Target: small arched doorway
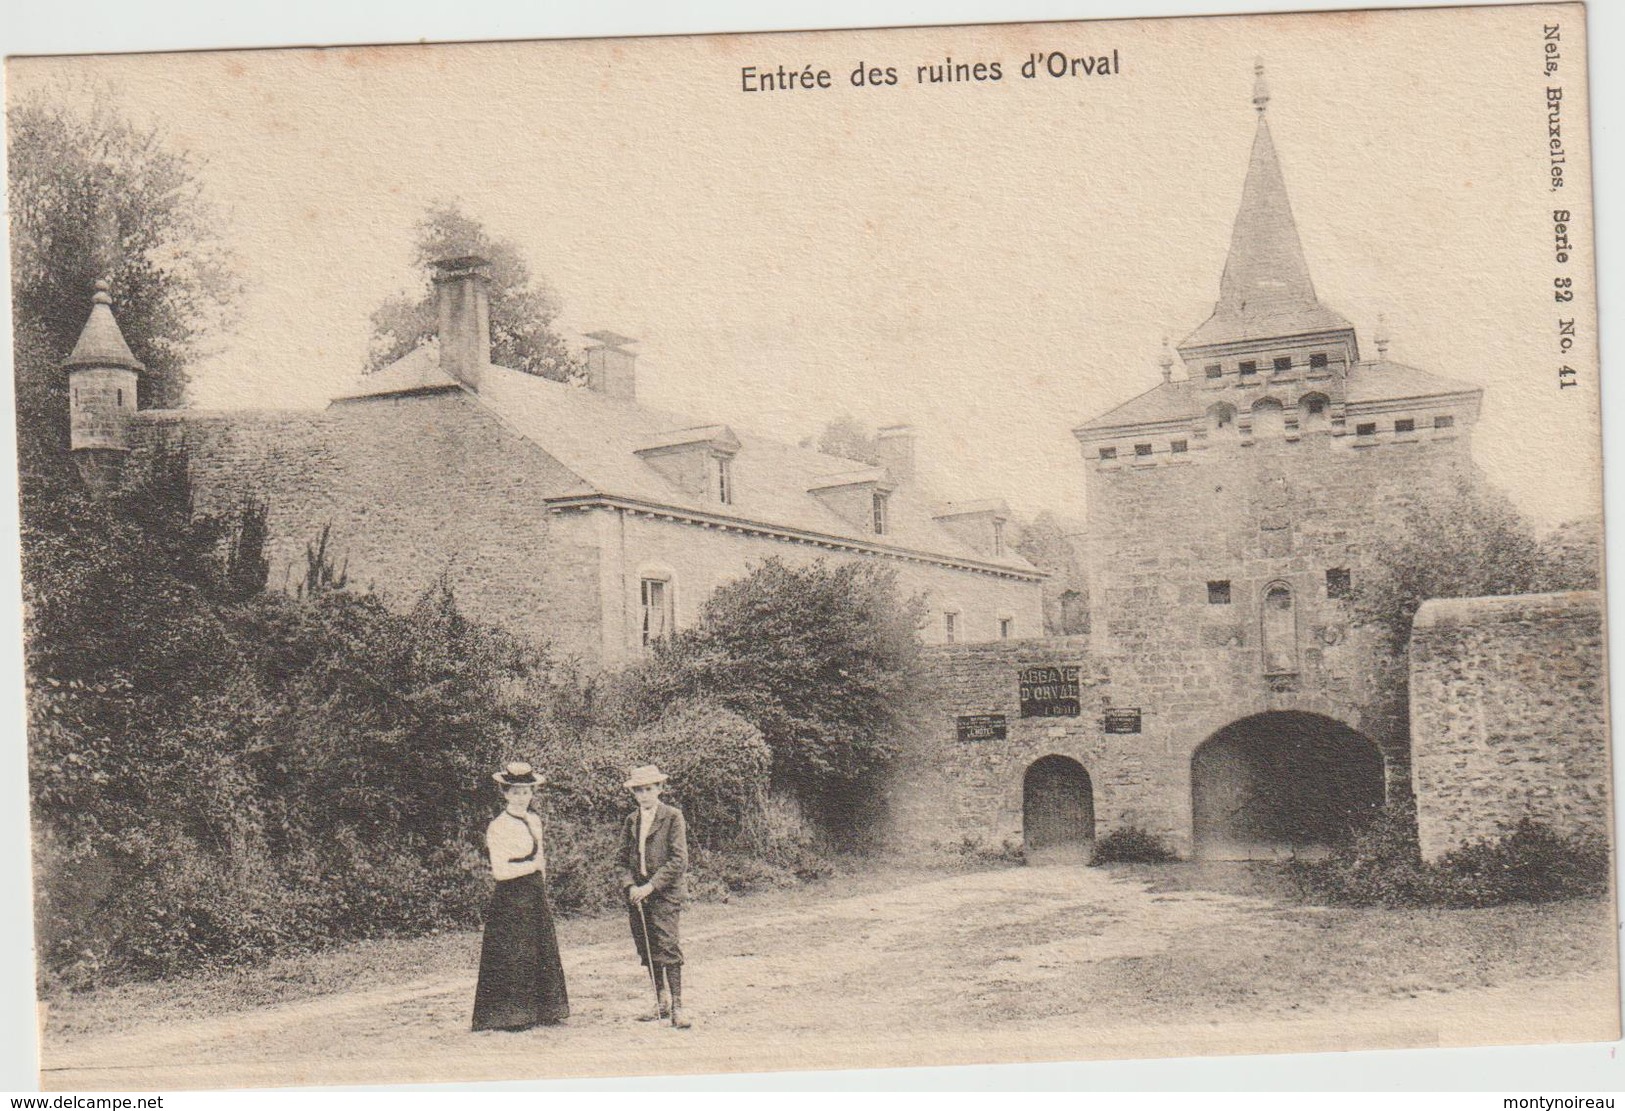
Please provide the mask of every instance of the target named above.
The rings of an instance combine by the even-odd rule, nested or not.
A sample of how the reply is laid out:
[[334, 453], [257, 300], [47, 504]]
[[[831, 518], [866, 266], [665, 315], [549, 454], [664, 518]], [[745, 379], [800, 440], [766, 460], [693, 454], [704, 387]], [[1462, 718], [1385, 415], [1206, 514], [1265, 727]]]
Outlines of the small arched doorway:
[[1037, 760], [1027, 768], [1024, 778], [1023, 803], [1023, 835], [1025, 847], [1029, 852], [1083, 850], [1094, 838], [1094, 817], [1091, 782], [1087, 772], [1078, 761], [1059, 755], [1050, 755]]
[[1343, 840], [1375, 816], [1385, 801], [1383, 757], [1375, 744], [1361, 734], [1325, 715], [1285, 710], [1246, 717], [1216, 732], [1194, 752], [1191, 765], [1194, 856], [1203, 859], [1267, 859], [1320, 851]]

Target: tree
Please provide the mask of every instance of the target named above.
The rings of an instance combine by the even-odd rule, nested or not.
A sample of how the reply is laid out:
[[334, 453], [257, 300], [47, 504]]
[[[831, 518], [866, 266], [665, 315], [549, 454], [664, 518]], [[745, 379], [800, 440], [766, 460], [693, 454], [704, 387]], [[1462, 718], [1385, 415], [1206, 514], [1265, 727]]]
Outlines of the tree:
[[1068, 635], [1088, 632], [1088, 586], [1081, 559], [1072, 538], [1081, 535], [1083, 530], [1081, 523], [1063, 521], [1047, 510], [1042, 510], [1031, 522], [1020, 529], [1013, 549], [1050, 577], [1041, 585], [1045, 635]]
[[1414, 505], [1394, 535], [1378, 550], [1373, 568], [1356, 583], [1355, 610], [1360, 620], [1377, 628], [1389, 648], [1402, 653], [1408, 643], [1412, 620], [1423, 602], [1431, 598], [1470, 597], [1527, 593], [1551, 588], [1543, 577], [1539, 546], [1529, 523], [1508, 499], [1475, 481], [1462, 480], [1447, 500]]
[[924, 619], [924, 602], [899, 595], [894, 570], [868, 563], [819, 561], [807, 567], [795, 568], [774, 557], [712, 593], [695, 627], [657, 645], [652, 657], [626, 676], [627, 717], [650, 720], [664, 707], [686, 698], [705, 698], [735, 712], [758, 728], [773, 754], [773, 787], [794, 793], [833, 829], [841, 829], [866, 812], [876, 776], [885, 768], [910, 730], [923, 688], [918, 631]]
[[1601, 517], [1586, 517], [1561, 523], [1541, 538], [1538, 551], [1539, 564], [1537, 582], [1539, 589], [1547, 591], [1599, 590], [1603, 558], [1603, 530]]
[[878, 466], [881, 458], [875, 433], [861, 422], [849, 415], [843, 415], [827, 423], [817, 437], [808, 437], [803, 439], [800, 446], [815, 449], [824, 453]]
[[67, 478], [67, 384], [61, 368], [89, 314], [97, 280], [110, 282], [114, 310], [132, 352], [146, 366], [139, 387], [142, 407], [175, 407], [184, 399], [190, 365], [228, 322], [240, 288], [236, 258], [223, 239], [220, 215], [207, 198], [202, 179], [203, 163], [191, 154], [172, 149], [159, 127], [138, 127], [120, 114], [108, 88], [62, 88], [25, 97], [8, 110], [12, 286], [19, 448], [26, 505], [42, 479], [58, 490]]
[[533, 276], [516, 243], [491, 237], [480, 223], [453, 203], [439, 202], [431, 205], [416, 227], [414, 261], [424, 278], [418, 290], [389, 299], [372, 314], [372, 338], [367, 370], [381, 369], [435, 337], [438, 329], [434, 294], [429, 279], [430, 265], [437, 260], [476, 254], [488, 261], [489, 314], [493, 363], [564, 383], [580, 377], [585, 368], [553, 327], [560, 310], [558, 298], [546, 282]]

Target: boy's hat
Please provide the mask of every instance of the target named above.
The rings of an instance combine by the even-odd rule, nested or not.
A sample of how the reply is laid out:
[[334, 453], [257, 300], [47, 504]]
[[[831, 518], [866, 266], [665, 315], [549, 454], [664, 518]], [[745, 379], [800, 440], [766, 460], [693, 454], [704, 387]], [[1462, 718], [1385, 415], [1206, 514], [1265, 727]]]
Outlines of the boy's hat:
[[632, 769], [624, 786], [629, 789], [636, 787], [659, 784], [667, 781], [668, 777], [655, 765], [646, 765]]

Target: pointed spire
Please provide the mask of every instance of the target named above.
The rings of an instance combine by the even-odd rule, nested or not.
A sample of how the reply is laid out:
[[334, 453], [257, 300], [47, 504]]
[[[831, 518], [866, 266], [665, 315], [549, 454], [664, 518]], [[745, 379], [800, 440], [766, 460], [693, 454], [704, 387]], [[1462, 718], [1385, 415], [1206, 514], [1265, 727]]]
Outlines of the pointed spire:
[[134, 356], [127, 344], [112, 311], [108, 281], [101, 280], [97, 283], [91, 311], [72, 352], [64, 363], [64, 367], [120, 367], [138, 371], [143, 370], [143, 366]]
[[1260, 60], [1256, 65], [1252, 102], [1257, 113], [1256, 131], [1217, 303], [1212, 317], [1180, 346], [1190, 347], [1348, 328], [1348, 322], [1318, 303], [1265, 112], [1270, 97]]

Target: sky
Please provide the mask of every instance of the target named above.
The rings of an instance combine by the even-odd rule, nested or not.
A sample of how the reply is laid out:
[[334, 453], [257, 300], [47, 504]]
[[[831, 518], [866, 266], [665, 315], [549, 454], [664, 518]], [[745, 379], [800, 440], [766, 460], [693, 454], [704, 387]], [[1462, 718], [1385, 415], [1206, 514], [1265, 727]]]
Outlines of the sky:
[[[1586, 211], [1582, 82], [1567, 72], [1571, 190], [1555, 196], [1548, 187], [1541, 9], [1479, 9], [835, 33], [11, 60], [10, 96], [86, 74], [112, 83], [126, 112], [162, 125], [173, 146], [195, 152], [249, 283], [237, 326], [197, 370], [192, 403], [202, 407], [319, 407], [363, 365], [371, 309], [411, 284], [412, 225], [430, 203], [451, 198], [520, 250], [559, 295], [569, 337], [604, 328], [639, 338], [640, 398], [665, 409], [797, 440], [839, 415], [916, 426], [922, 476], [942, 498], [1004, 497], [1018, 514], [1084, 515], [1082, 455], [1069, 430], [1158, 383], [1163, 337], [1179, 342], [1212, 310], [1253, 138], [1253, 60], [1266, 64], [1271, 127], [1319, 298], [1353, 322], [1369, 358], [1380, 313], [1391, 339], [1388, 357], [1484, 387], [1474, 456], [1541, 526], [1601, 510], [1594, 305], [1581, 287], [1577, 389], [1558, 390], [1551, 208]], [[1090, 57], [1115, 51], [1121, 71], [1111, 77], [1021, 78], [1020, 65], [1034, 52]], [[832, 88], [744, 93], [740, 69], [828, 69]], [[918, 64], [1000, 61], [1002, 81], [916, 84]], [[857, 63], [899, 71], [898, 86], [854, 89], [847, 78]], [[1591, 274], [1585, 243], [1563, 273]]]

